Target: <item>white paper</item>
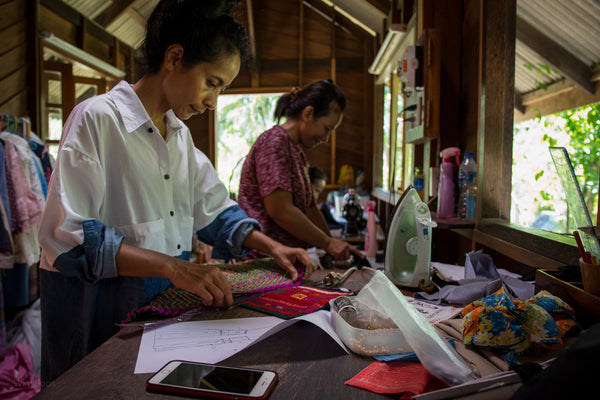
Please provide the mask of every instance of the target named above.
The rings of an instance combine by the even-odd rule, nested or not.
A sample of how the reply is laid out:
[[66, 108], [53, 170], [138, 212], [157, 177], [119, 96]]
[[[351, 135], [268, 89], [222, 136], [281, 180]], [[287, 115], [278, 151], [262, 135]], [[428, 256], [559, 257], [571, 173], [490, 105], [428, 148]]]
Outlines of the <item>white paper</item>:
[[348, 351], [339, 338], [331, 325], [329, 312], [323, 310], [288, 320], [273, 317], [263, 317], [180, 322], [156, 328], [145, 328], [142, 336], [134, 374], [155, 372], [168, 362], [172, 360], [183, 360], [215, 364], [223, 360], [251, 345], [287, 327], [300, 320], [305, 320], [318, 326], [327, 333], [348, 353]]
[[431, 324], [435, 324], [443, 320], [446, 320], [452, 318], [458, 314], [462, 309], [462, 307], [457, 307], [449, 305], [439, 305], [433, 304], [415, 299], [409, 296], [405, 296], [409, 303], [415, 307]]

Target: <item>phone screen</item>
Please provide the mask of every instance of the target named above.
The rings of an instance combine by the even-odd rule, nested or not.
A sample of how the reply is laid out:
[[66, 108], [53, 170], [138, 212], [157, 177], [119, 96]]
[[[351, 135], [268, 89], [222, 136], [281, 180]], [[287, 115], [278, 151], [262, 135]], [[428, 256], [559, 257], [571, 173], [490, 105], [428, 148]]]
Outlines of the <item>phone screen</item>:
[[258, 371], [242, 369], [227, 368], [211, 365], [207, 365], [188, 363], [181, 363], [170, 373], [166, 377], [162, 379], [161, 383], [170, 385], [210, 390], [215, 391], [230, 392], [249, 395], [262, 375], [262, 371]]

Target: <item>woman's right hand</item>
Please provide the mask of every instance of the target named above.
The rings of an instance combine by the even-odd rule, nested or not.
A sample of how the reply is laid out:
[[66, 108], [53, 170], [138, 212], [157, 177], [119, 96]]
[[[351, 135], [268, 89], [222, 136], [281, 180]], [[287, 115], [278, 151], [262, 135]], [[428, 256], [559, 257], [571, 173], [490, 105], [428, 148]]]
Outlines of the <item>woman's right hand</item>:
[[329, 238], [327, 246], [323, 249], [326, 251], [337, 261], [348, 260], [352, 254], [356, 254], [359, 258], [363, 258], [362, 253], [358, 249], [347, 242], [333, 238]]
[[230, 306], [234, 303], [230, 285], [219, 268], [213, 265], [191, 263], [187, 261], [178, 259], [174, 259], [176, 263], [170, 268], [169, 278], [174, 285], [179, 288], [188, 291], [197, 295], [201, 298], [204, 305], [211, 306]]

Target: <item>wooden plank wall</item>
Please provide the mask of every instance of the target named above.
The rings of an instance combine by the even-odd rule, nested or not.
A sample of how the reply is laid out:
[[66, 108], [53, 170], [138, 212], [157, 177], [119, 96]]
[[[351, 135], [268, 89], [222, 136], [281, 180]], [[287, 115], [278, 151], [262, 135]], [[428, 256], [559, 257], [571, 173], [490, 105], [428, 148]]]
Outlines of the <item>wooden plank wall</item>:
[[27, 31], [26, 0], [2, 0], [0, 4], [0, 89], [0, 112], [11, 115], [22, 116], [28, 114], [28, 73], [27, 56], [28, 52]]

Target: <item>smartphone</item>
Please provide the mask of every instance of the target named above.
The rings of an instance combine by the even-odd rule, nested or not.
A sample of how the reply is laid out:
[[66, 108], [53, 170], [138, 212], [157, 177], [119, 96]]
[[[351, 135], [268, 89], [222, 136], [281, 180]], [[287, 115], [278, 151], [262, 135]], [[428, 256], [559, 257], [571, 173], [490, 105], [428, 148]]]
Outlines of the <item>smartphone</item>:
[[236, 367], [223, 366], [177, 360], [168, 363], [146, 381], [146, 387], [151, 390], [162, 391], [210, 398], [243, 400], [248, 399], [266, 399], [270, 394], [278, 380], [277, 372], [273, 371]]

